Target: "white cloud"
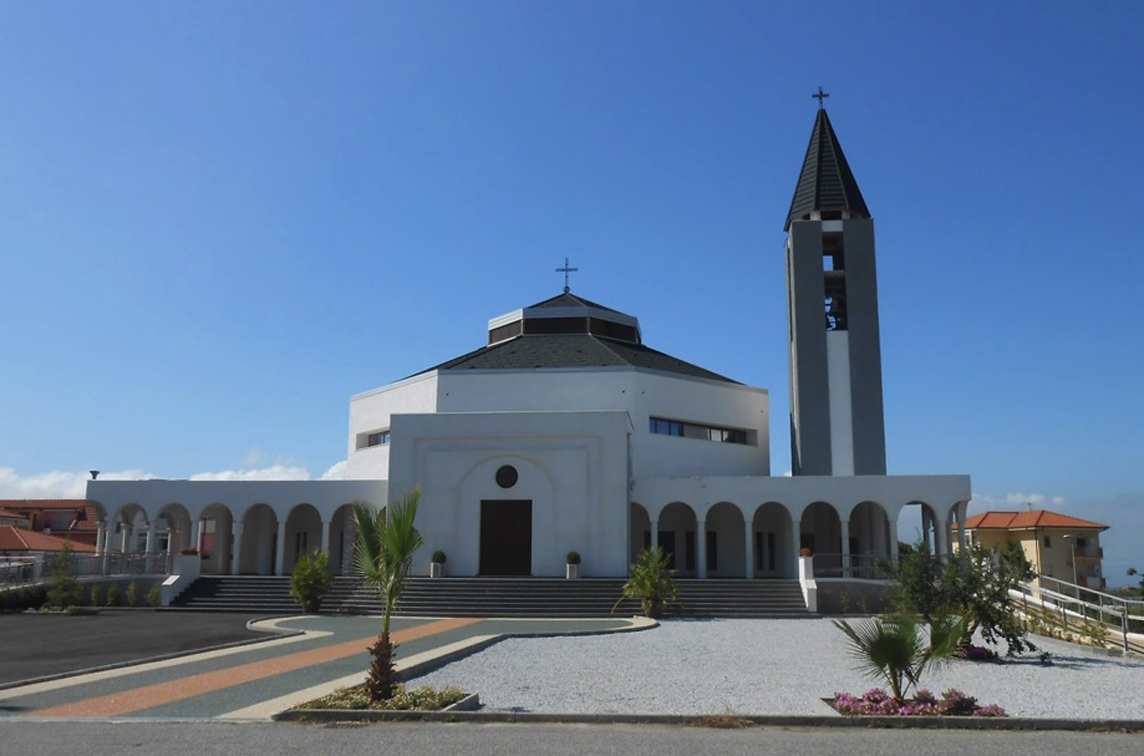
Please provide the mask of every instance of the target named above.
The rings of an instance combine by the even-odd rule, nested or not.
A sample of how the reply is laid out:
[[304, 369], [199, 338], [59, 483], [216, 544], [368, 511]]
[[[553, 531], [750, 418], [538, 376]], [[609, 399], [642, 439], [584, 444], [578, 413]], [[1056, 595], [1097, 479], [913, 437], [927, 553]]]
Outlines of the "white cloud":
[[1020, 511], [1028, 509], [1043, 509], [1049, 506], [1058, 509], [1068, 507], [1067, 500], [1061, 496], [1051, 496], [1041, 493], [1012, 492], [1000, 497], [979, 493], [974, 493], [970, 502], [970, 508], [976, 511], [994, 510], [1015, 511]]
[[264, 455], [262, 451], [259, 447], [255, 446], [250, 449], [244, 457], [242, 461], [242, 466], [251, 466], [256, 465], [263, 461]]
[[[86, 491], [86, 482], [91, 478], [88, 471], [53, 471], [31, 475], [23, 475], [11, 468], [0, 468], [0, 498], [32, 499], [39, 498], [83, 498]], [[100, 480], [135, 480], [152, 478], [156, 476], [142, 470], [128, 470], [115, 472], [100, 472]]]
[[280, 480], [311, 480], [312, 476], [306, 468], [292, 464], [274, 464], [269, 467], [198, 473], [190, 476], [189, 480], [200, 481], [242, 481], [261, 480], [265, 481]]
[[324, 472], [320, 478], [322, 480], [342, 480], [347, 478], [348, 463], [345, 459], [334, 464]]

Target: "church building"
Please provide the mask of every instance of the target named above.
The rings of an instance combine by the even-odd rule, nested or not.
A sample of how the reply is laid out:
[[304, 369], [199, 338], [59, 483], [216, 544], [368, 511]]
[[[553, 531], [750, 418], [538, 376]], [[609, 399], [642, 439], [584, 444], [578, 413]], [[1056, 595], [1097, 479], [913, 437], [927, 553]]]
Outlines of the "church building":
[[450, 576], [502, 575], [563, 576], [566, 553], [580, 552], [584, 577], [621, 577], [642, 548], [657, 545], [670, 552], [681, 578], [796, 578], [800, 549], [816, 554], [815, 567], [851, 578], [877, 558], [897, 558], [899, 517], [906, 507], [919, 507], [925, 536], [938, 554], [949, 552], [953, 522], [964, 525], [971, 484], [967, 475], [887, 476], [873, 221], [825, 110], [820, 107], [785, 225], [790, 369], [792, 476], [771, 476], [769, 394], [645, 345], [639, 319], [564, 289], [563, 293], [488, 320], [487, 341], [469, 353], [350, 398], [347, 480], [258, 482], [89, 481], [87, 497], [103, 515], [97, 548], [151, 553], [198, 546], [206, 574], [288, 574], [299, 555], [317, 547], [330, 553], [332, 564], [348, 570], [353, 537], [348, 505], [358, 499], [380, 506], [419, 487], [423, 495], [417, 521], [426, 545], [414, 558], [413, 574], [428, 575], [430, 553], [444, 550]]

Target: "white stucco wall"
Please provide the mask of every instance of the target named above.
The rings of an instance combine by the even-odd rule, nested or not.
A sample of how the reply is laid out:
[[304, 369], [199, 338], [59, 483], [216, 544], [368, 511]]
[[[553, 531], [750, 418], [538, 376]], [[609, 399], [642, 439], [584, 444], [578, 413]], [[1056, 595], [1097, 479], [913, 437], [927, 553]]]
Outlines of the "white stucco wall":
[[[562, 576], [567, 551], [578, 550], [583, 558], [582, 573], [585, 577], [626, 575], [628, 548], [628, 467], [627, 442], [631, 426], [626, 412], [498, 412], [397, 415], [393, 418], [390, 490], [395, 497], [420, 486], [423, 494], [417, 522], [426, 544], [413, 561], [414, 574], [427, 574], [429, 555], [437, 548], [447, 552], [449, 575], [478, 575], [480, 563], [480, 504], [482, 500], [527, 499], [532, 501], [532, 575], [537, 576]], [[516, 467], [520, 481], [509, 490], [497, 486], [493, 475], [502, 464]]]
[[351, 479], [387, 479], [389, 466], [389, 445], [364, 447], [364, 437], [371, 433], [390, 429], [393, 413], [431, 413], [437, 411], [438, 376], [436, 371], [414, 377], [351, 397], [347, 459], [347, 477]]

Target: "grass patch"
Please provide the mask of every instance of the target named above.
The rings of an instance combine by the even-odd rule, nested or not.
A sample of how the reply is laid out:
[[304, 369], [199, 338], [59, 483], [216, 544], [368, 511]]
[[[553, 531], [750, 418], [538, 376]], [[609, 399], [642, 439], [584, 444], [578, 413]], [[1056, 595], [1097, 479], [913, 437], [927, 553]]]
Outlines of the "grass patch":
[[304, 703], [294, 708], [303, 709], [388, 710], [400, 711], [409, 710], [438, 711], [463, 699], [467, 694], [454, 686], [438, 690], [425, 685], [411, 690], [402, 684], [397, 684], [393, 697], [374, 705], [370, 705], [364, 685], [350, 688], [342, 688], [327, 696]]

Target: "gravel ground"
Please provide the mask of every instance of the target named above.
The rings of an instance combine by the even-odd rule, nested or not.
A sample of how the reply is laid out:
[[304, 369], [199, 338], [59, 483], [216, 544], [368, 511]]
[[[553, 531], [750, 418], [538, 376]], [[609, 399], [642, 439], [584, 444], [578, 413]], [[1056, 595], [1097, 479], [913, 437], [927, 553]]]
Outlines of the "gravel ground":
[[[860, 693], [879, 684], [863, 676], [848, 653], [845, 637], [827, 619], [799, 620], [744, 620], [668, 621], [650, 631], [570, 638], [508, 639], [480, 653], [451, 664], [417, 680], [417, 684], [454, 685], [479, 693], [485, 709], [558, 713], [782, 714], [805, 715], [834, 713], [821, 699], [837, 692]], [[981, 704], [1000, 704], [1012, 716], [1029, 717], [1144, 719], [1144, 662], [1116, 657], [1047, 639], [1036, 639], [1037, 644], [1052, 653], [1053, 664], [1043, 666], [1035, 657], [1002, 664], [956, 661], [922, 678], [922, 685], [939, 694], [952, 686], [978, 699]]]

